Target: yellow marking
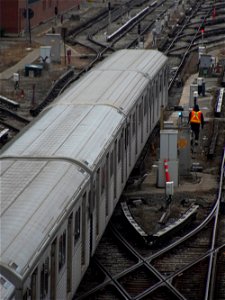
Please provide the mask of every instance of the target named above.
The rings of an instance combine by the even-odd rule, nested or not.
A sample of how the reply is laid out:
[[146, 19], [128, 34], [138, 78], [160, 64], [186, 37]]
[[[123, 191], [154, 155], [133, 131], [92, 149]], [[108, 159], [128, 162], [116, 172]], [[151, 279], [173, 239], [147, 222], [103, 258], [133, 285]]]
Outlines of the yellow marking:
[[188, 142], [187, 141], [185, 138], [180, 138], [178, 141], [178, 147], [179, 149], [183, 149], [187, 147]]

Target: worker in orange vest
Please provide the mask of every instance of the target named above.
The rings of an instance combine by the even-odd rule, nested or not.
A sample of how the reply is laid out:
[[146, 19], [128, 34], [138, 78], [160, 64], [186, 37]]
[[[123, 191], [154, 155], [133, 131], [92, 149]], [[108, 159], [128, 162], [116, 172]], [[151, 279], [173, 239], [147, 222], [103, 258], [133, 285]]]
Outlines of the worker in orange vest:
[[193, 131], [195, 138], [195, 144], [198, 144], [199, 134], [200, 130], [200, 126], [201, 126], [203, 130], [204, 124], [204, 118], [203, 113], [199, 110], [199, 106], [196, 104], [193, 108], [193, 109], [189, 114], [189, 122], [191, 126], [191, 130]]

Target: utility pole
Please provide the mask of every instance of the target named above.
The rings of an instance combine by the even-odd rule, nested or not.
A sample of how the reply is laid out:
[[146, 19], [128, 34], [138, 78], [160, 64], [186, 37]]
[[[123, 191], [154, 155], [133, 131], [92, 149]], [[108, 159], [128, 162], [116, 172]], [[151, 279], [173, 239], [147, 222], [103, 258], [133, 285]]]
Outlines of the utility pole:
[[26, 6], [24, 10], [23, 11], [23, 16], [26, 20], [25, 30], [26, 34], [26, 41], [30, 43], [31, 45], [31, 26], [30, 19], [33, 18], [34, 14], [34, 12], [30, 7], [29, 9], [29, 5], [28, 1], [30, 0], [26, 0]]
[[61, 35], [63, 40], [64, 46], [64, 62], [66, 66], [66, 45], [65, 41], [66, 43], [65, 38], [66, 40], [67, 27], [62, 27], [61, 30]]
[[29, 37], [29, 22], [28, 7], [28, 0], [26, 0], [26, 39], [28, 43]]
[[109, 35], [110, 28], [111, 24], [111, 3], [109, 0], [108, 5], [108, 30], [107, 35]]

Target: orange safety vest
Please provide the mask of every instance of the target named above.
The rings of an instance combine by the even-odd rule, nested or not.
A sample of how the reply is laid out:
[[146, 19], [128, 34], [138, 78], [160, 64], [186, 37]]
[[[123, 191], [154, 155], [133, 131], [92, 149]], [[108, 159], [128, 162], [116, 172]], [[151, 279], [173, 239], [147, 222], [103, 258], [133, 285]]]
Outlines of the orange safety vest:
[[190, 123], [194, 123], [201, 124], [201, 116], [202, 112], [201, 111], [195, 112], [197, 111], [192, 111], [191, 114]]

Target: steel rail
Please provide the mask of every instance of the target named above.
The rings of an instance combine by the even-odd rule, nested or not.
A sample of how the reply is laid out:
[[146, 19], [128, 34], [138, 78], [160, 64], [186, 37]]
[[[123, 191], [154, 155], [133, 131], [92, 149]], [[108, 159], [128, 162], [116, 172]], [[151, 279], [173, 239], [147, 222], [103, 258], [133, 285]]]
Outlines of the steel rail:
[[0, 117], [0, 123], [7, 128], [8, 128], [14, 132], [16, 132], [16, 133], [20, 132], [21, 129], [18, 128], [12, 125], [7, 122], [3, 121]]
[[[141, 37], [142, 36], [148, 32], [151, 27], [155, 24], [155, 21], [153, 21], [149, 23], [140, 33]], [[137, 44], [139, 38], [136, 38], [126, 46], [126, 48], [130, 48], [135, 45]], [[150, 9], [149, 14], [152, 12], [154, 12], [155, 9], [160, 7], [165, 2], [164, 0], [162, 4], [162, 2], [155, 7], [151, 10]], [[168, 10], [168, 8], [164, 10], [157, 16], [159, 17], [163, 16]], [[169, 9], [173, 7], [174, 5], [174, 3], [169, 6]]]
[[[148, 258], [145, 258], [137, 252], [137, 251], [120, 233], [110, 221], [110, 228], [112, 232], [121, 243], [130, 251], [135, 254], [135, 256], [139, 258], [139, 259], [142, 263], [142, 265], [145, 265], [161, 282], [161, 284], [157, 283], [154, 285], [141, 295], [142, 298], [146, 293], [148, 294], [163, 284], [165, 284], [172, 293], [174, 294], [180, 299], [186, 300], [186, 299], [170, 282], [166, 281], [164, 276], [151, 265]], [[127, 274], [131, 271], [129, 270], [125, 270], [124, 272], [116, 276], [117, 277], [121, 276], [122, 275]], [[135, 269], [140, 266], [136, 265]], [[134, 299], [139, 299], [138, 297]]]
[[[77, 300], [85, 299], [86, 297], [91, 295], [110, 284], [114, 284], [113, 285], [121, 295], [125, 299], [129, 300], [133, 299], [138, 300], [151, 293], [163, 286], [167, 286], [171, 293], [176, 296], [176, 299], [183, 300], [188, 300], [171, 284], [170, 279], [166, 278], [149, 263], [147, 259], [146, 259], [135, 250], [129, 243], [118, 231], [110, 220], [110, 229], [112, 233], [116, 238], [126, 249], [128, 251], [137, 259], [137, 263], [117, 274], [113, 276], [107, 270], [101, 263], [98, 259], [94, 259], [95, 264], [96, 264], [106, 277], [104, 281], [86, 293], [80, 296], [76, 297]], [[121, 285], [118, 281], [121, 278], [135, 271], [142, 266], [144, 266], [156, 277], [158, 281], [147, 289], [136, 296], [132, 298]]]
[[143, 10], [136, 14], [133, 18], [129, 19], [126, 23], [114, 32], [111, 35], [107, 36], [107, 41], [109, 42], [115, 38], [117, 36], [121, 34], [119, 33], [127, 32], [127, 30], [129, 30], [139, 23], [147, 14], [149, 14], [150, 7], [148, 6], [143, 9]]
[[[134, 22], [132, 22], [130, 27], [126, 28], [126, 30], [121, 30], [121, 34], [113, 41], [111, 45], [113, 45], [117, 42], [125, 35], [130, 31], [141, 22], [139, 21], [143, 19], [152, 13], [158, 8], [164, 4], [168, 0], [163, 0], [160, 2], [156, 4], [158, 5], [152, 6], [150, 5], [148, 8], [147, 13], [145, 14], [139, 19]], [[154, 25], [155, 21], [151, 21], [149, 25], [144, 28], [140, 33], [141, 37], [143, 35]], [[135, 44], [137, 43], [138, 39], [139, 38], [135, 38], [132, 42], [128, 44], [126, 48], [130, 48]], [[162, 13], [160, 13], [158, 17], [160, 17], [165, 14], [168, 10], [169, 9], [165, 9]], [[176, 4], [172, 3], [169, 8], [173, 7]]]
[[26, 124], [30, 123], [30, 120], [27, 119], [8, 109], [3, 107], [0, 104], [0, 114], [1, 112], [10, 116], [11, 117], [12, 117], [18, 121], [24, 124]]
[[[181, 34], [188, 25], [190, 21], [193, 17], [194, 16], [195, 16], [197, 11], [198, 11], [201, 6], [202, 3], [198, 3], [198, 4], [194, 11], [193, 9], [191, 14], [185, 21], [185, 23], [176, 34], [174, 38], [168, 47], [165, 51], [165, 55], [167, 55], [169, 51], [174, 45], [174, 44], [177, 40], [181, 38]], [[198, 29], [198, 30], [197, 34], [200, 30], [200, 28], [201, 24]], [[195, 35], [196, 37], [196, 32]]]
[[[186, 59], [189, 54], [194, 43], [194, 42], [199, 34], [202, 24], [204, 24], [204, 23], [207, 18], [211, 13], [212, 12], [212, 8], [210, 8], [208, 12], [204, 18], [201, 24], [198, 28], [194, 36], [186, 50], [180, 63], [175, 73], [169, 83], [168, 90], [170, 91], [173, 86], [174, 83], [184, 64]], [[200, 7], [200, 6], [201, 5], [197, 6]]]
[[[224, 149], [223, 156], [221, 166], [220, 179], [218, 197], [215, 204], [214, 208], [209, 216], [198, 228], [202, 227], [202, 224], [206, 225], [211, 220], [215, 217], [214, 221], [215, 225], [213, 231], [212, 245], [209, 251], [201, 256], [201, 257], [190, 263], [186, 266], [175, 273], [163, 279], [163, 283], [169, 282], [177, 276], [191, 267], [195, 265], [207, 257], [209, 257], [210, 261], [208, 271], [208, 277], [206, 291], [207, 299], [213, 300], [213, 296], [214, 288], [213, 290], [215, 280], [216, 260], [218, 251], [224, 247], [224, 245], [220, 246], [219, 248], [215, 248], [215, 243], [218, 224], [219, 206], [221, 198], [222, 188], [224, 183], [225, 173], [225, 147]], [[150, 261], [165, 252], [166, 248], [167, 251], [173, 249], [169, 246], [156, 254], [149, 257], [150, 258], [143, 259], [141, 255], [140, 256], [143, 260], [143, 262]], [[133, 248], [126, 240], [125, 242], [129, 248], [129, 249]], [[185, 240], [182, 238], [178, 242], [183, 241]], [[177, 241], [176, 243], [171, 245], [178, 245]], [[193, 235], [187, 235], [189, 238]], [[152, 288], [149, 290], [151, 291], [154, 289]], [[135, 250], [131, 250], [134, 251], [139, 255]], [[116, 230], [113, 228], [114, 232]], [[195, 232], [196, 233], [199, 231]]]
[[211, 248], [212, 253], [210, 255], [210, 260], [208, 270], [207, 282], [206, 283], [205, 300], [213, 300], [213, 298], [215, 279], [216, 266], [217, 258], [217, 252], [215, 252], [215, 248], [216, 238], [218, 230], [218, 223], [219, 215], [220, 205], [222, 194], [222, 190], [225, 179], [225, 148], [224, 146], [222, 161], [221, 165], [220, 174], [219, 188], [217, 200], [217, 205], [214, 223]]
[[213, 253], [216, 254], [222, 249], [225, 247], [225, 244], [224, 244], [219, 247], [213, 250], [214, 251], [209, 251], [202, 255], [200, 257], [193, 261], [189, 263], [180, 269], [176, 271], [172, 274], [166, 277], [165, 276], [165, 280], [170, 281], [170, 282], [174, 280], [177, 276], [179, 276], [183, 273], [188, 270], [192, 267], [199, 263], [210, 256], [212, 254], [213, 256]]

